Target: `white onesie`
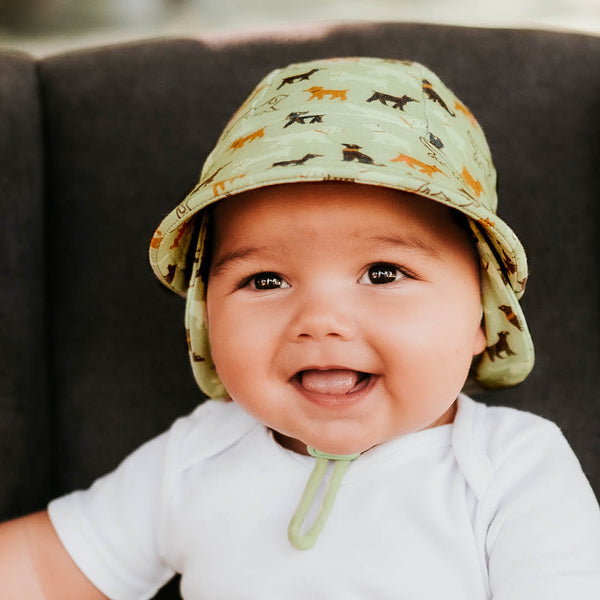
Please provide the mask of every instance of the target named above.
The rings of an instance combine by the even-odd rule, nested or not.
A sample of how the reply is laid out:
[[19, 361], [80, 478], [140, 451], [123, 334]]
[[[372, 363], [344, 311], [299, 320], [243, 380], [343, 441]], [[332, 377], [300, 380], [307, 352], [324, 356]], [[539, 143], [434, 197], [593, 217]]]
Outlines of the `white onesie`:
[[373, 598], [379, 600], [589, 600], [600, 597], [600, 509], [574, 454], [554, 423], [514, 409], [487, 407], [461, 395], [455, 423], [403, 436], [366, 452], [352, 463], [344, 478], [329, 518], [314, 548], [300, 552], [289, 543], [286, 532], [316, 459], [292, 453], [278, 445], [269, 431], [232, 402], [208, 401], [174, 424], [169, 431], [141, 447], [109, 475], [98, 480], [89, 490], [76, 492], [49, 504], [50, 518], [69, 553], [89, 579], [111, 599], [124, 600], [149, 598], [176, 572], [182, 573], [182, 594], [185, 599], [346, 600]]

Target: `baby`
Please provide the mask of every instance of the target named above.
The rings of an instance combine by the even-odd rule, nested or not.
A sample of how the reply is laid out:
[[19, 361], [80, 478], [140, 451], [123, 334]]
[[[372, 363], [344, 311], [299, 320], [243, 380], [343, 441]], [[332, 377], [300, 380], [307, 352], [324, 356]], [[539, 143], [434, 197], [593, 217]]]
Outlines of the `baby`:
[[181, 592], [185, 599], [241, 598], [564, 599], [600, 598], [600, 509], [578, 462], [555, 424], [515, 409], [485, 407], [460, 392], [468, 379], [491, 389], [520, 383], [533, 367], [533, 345], [518, 301], [527, 283], [526, 258], [518, 238], [496, 214], [495, 172], [483, 133], [472, 114], [432, 72], [416, 63], [370, 58], [348, 58], [297, 64], [274, 72], [261, 82], [226, 127], [191, 194], [160, 224], [149, 249], [152, 266], [165, 285], [187, 298], [186, 325], [191, 362], [198, 385], [211, 398], [161, 436], [143, 446], [94, 486], [51, 502], [47, 510], [0, 527], [1, 598], [148, 599], [176, 573], [182, 573]]

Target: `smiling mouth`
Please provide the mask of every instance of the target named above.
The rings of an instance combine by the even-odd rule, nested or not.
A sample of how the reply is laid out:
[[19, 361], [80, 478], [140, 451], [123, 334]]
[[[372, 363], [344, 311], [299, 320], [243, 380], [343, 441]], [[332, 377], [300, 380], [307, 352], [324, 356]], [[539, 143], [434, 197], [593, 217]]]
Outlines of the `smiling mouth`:
[[306, 392], [313, 394], [333, 396], [341, 396], [356, 393], [366, 388], [369, 384], [372, 378], [370, 373], [341, 368], [332, 368], [330, 369], [308, 369], [300, 371], [292, 378], [293, 382]]

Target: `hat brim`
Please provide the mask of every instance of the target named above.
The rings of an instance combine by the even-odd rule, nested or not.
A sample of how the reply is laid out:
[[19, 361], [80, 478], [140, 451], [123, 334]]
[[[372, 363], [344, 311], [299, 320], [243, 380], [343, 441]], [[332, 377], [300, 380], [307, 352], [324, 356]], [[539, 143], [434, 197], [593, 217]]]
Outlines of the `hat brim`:
[[150, 263], [156, 275], [166, 286], [179, 295], [185, 296], [189, 283], [189, 265], [190, 249], [196, 216], [208, 206], [228, 197], [268, 186], [296, 183], [331, 181], [350, 181], [360, 184], [385, 187], [418, 195], [446, 205], [462, 212], [476, 222], [496, 256], [496, 261], [502, 265], [504, 274], [517, 298], [522, 297], [527, 281], [527, 264], [521, 243], [509, 226], [493, 212], [473, 200], [466, 192], [462, 194], [431, 182], [408, 169], [401, 173], [396, 170], [386, 173], [383, 169], [365, 168], [362, 172], [350, 174], [343, 164], [323, 162], [306, 170], [291, 167], [265, 172], [252, 172], [232, 182], [221, 191], [213, 185], [198, 185], [178, 207], [166, 216], [157, 229], [150, 245]]

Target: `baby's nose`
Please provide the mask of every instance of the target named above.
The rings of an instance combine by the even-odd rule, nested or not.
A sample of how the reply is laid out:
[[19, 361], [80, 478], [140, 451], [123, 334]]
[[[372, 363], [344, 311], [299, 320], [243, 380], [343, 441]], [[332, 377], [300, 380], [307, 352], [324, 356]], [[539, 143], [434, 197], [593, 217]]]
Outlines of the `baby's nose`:
[[325, 291], [305, 293], [299, 302], [291, 320], [289, 330], [291, 338], [295, 341], [306, 339], [336, 338], [347, 340], [354, 338], [356, 334], [356, 325], [353, 311], [348, 301], [340, 298], [336, 295]]

